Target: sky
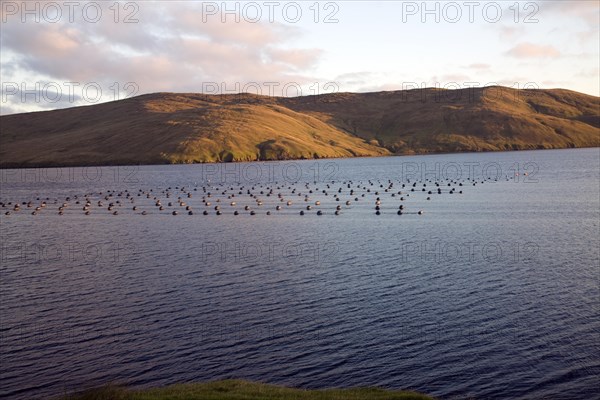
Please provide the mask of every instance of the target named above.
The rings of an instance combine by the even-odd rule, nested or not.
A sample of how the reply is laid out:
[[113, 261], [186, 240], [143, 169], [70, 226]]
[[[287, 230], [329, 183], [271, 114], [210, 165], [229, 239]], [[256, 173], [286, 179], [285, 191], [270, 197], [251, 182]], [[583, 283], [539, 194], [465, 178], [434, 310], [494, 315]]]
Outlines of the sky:
[[291, 96], [338, 92], [360, 92], [409, 89], [417, 87], [439, 87], [451, 89], [498, 84], [515, 88], [565, 88], [600, 97], [600, 0], [568, 1], [254, 1], [201, 2], [197, 1], [2, 1], [0, 15], [0, 80], [2, 84], [1, 115], [95, 104], [153, 92], [252, 93], [275, 96]]

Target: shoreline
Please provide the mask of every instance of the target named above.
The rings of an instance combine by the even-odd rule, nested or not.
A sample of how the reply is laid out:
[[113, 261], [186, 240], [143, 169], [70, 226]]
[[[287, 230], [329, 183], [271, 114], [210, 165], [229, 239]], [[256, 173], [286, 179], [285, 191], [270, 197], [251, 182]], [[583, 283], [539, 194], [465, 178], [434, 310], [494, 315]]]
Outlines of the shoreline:
[[134, 389], [113, 385], [108, 385], [79, 392], [55, 397], [55, 400], [144, 400], [188, 399], [217, 400], [234, 399], [257, 400], [286, 400], [290, 399], [299, 400], [432, 400], [432, 397], [414, 391], [394, 390], [372, 387], [347, 388], [309, 389], [300, 389], [243, 380], [222, 380], [213, 382], [176, 384], [161, 387], [142, 389]]
[[600, 149], [600, 142], [597, 146], [573, 147], [530, 149], [496, 150], [466, 151], [450, 152], [431, 152], [415, 153], [391, 154], [376, 156], [325, 157], [315, 158], [298, 158], [253, 160], [245, 161], [214, 161], [183, 163], [185, 162], [175, 163], [165, 161], [164, 163], [152, 162], [148, 163], [138, 162], [130, 162], [126, 161], [115, 163], [90, 163], [86, 164], [72, 163], [38, 163], [29, 165], [6, 163], [0, 163], [0, 170], [9, 170], [55, 168], [77, 168], [100, 167], [164, 166], [195, 165], [219, 165], [251, 163], [272, 163], [302, 161], [324, 161], [392, 157], [405, 157], [468, 154], [497, 153], [517, 153], [533, 151], [569, 150], [584, 149]]

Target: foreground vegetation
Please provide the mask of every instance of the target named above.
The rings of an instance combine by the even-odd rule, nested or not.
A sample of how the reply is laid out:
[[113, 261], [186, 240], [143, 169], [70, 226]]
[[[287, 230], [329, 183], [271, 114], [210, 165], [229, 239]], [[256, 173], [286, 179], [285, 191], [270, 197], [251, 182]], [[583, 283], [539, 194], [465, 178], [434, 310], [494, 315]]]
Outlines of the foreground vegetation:
[[375, 388], [339, 389], [311, 390], [293, 389], [272, 385], [236, 380], [228, 380], [207, 383], [181, 384], [161, 388], [142, 390], [134, 390], [110, 386], [89, 390], [78, 394], [62, 397], [61, 400], [187, 400], [278, 400], [379, 400], [423, 400], [432, 398], [418, 393], [402, 391], [391, 391]]

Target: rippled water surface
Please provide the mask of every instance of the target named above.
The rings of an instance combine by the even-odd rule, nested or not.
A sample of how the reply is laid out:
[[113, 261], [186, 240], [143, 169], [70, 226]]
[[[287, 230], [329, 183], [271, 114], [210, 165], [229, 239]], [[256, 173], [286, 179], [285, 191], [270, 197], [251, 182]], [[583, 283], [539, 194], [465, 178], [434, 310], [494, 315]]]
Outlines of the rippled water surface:
[[[599, 149], [568, 150], [237, 164], [50, 169], [2, 171], [1, 261], [0, 274], [0, 397], [19, 399], [45, 398], [108, 382], [144, 387], [180, 382], [241, 378], [307, 388], [370, 386], [413, 389], [443, 398], [596, 398], [600, 372]], [[30, 202], [32, 207], [4, 215], [17, 202]], [[90, 195], [90, 215], [84, 215], [85, 194]], [[192, 216], [176, 201], [179, 196], [193, 210]], [[63, 216], [57, 210], [70, 197]], [[158, 211], [154, 197], [161, 200], [164, 210]], [[111, 201], [118, 216], [106, 210]], [[381, 215], [374, 214], [378, 196]], [[216, 216], [215, 205], [219, 205], [223, 215]], [[46, 206], [31, 214], [45, 200]]]

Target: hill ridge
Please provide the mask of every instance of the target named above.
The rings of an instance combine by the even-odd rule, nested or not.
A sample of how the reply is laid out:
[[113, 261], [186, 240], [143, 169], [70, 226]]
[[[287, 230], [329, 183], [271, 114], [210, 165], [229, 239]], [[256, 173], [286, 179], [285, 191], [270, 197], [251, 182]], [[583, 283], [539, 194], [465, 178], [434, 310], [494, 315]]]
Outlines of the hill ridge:
[[252, 94], [152, 93], [100, 104], [48, 111], [0, 116], [0, 167], [13, 167], [140, 164], [277, 160], [435, 153], [583, 147], [600, 146], [600, 98], [564, 89], [516, 89], [500, 86], [451, 90], [432, 88], [362, 93], [345, 92], [295, 97], [274, 97]]

